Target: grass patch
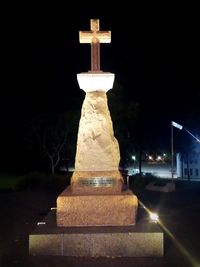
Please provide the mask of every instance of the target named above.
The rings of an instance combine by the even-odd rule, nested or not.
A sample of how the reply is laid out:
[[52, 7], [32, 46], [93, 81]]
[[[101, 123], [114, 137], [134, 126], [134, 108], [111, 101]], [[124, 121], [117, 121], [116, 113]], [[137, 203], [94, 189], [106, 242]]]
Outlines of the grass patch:
[[70, 173], [63, 175], [56, 174], [54, 175], [43, 173], [35, 172], [25, 175], [21, 176], [13, 175], [0, 175], [0, 190], [6, 191], [13, 190], [23, 190], [27, 189], [34, 190], [42, 189], [47, 190], [60, 190], [66, 187], [70, 184], [70, 180], [72, 173]]
[[72, 174], [70, 173], [63, 175], [57, 174], [53, 175], [44, 173], [33, 172], [35, 173], [31, 173], [24, 177], [24, 178], [18, 185], [19, 188], [22, 189], [35, 189], [54, 190], [59, 190], [66, 187], [66, 186], [70, 184], [70, 179]]
[[19, 183], [21, 183], [24, 178], [23, 176], [19, 176], [10, 174], [1, 174], [0, 177], [0, 190], [4, 190], [7, 191], [12, 190], [16, 190]]

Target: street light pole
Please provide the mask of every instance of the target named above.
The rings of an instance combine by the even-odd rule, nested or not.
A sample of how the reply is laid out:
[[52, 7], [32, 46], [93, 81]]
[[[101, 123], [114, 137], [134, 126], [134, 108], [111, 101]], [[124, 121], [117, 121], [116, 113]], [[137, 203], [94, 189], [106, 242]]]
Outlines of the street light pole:
[[134, 175], [136, 171], [135, 160], [136, 162], [136, 156], [133, 155], [132, 157], [133, 163], [133, 165]]
[[173, 137], [173, 125], [171, 121], [171, 169], [172, 183], [174, 182], [174, 152]]

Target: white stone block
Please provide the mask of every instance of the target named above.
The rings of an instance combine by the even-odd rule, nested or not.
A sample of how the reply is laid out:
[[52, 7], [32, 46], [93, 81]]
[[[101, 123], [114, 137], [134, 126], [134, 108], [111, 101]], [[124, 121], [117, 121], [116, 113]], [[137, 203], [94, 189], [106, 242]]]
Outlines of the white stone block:
[[113, 73], [105, 72], [101, 72], [97, 73], [87, 72], [88, 73], [83, 73], [77, 74], [77, 78], [79, 85], [79, 87], [87, 93], [88, 92], [97, 91], [101, 91], [106, 92], [110, 89], [112, 89], [114, 81], [115, 76]]

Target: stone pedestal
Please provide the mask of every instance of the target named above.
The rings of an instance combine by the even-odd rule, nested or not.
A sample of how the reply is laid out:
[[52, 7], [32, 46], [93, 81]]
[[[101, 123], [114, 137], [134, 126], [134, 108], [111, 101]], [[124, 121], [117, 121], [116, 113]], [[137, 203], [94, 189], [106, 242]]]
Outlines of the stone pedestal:
[[134, 225], [136, 222], [137, 209], [138, 201], [136, 196], [129, 190], [127, 190], [118, 194], [111, 194], [91, 195], [89, 194], [75, 195], [71, 192], [69, 187], [58, 197], [57, 202], [57, 225], [61, 227], [88, 226], [115, 226]]
[[29, 236], [29, 253], [34, 256], [41, 255], [83, 257], [111, 257], [109, 258], [118, 257], [159, 257], [163, 256], [164, 246], [164, 237], [163, 233], [158, 225], [151, 222], [146, 218], [139, 220], [135, 226], [127, 226], [79, 227], [57, 227], [55, 218], [56, 216], [55, 211], [51, 211], [43, 221], [41, 225], [38, 225], [34, 231]]

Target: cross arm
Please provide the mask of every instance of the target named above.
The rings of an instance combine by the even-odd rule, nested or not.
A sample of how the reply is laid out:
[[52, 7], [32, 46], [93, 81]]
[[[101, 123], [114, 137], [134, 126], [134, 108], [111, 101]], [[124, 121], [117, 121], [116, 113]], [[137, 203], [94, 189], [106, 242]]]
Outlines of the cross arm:
[[80, 43], [89, 43], [96, 42], [93, 40], [97, 39], [99, 43], [110, 43], [111, 41], [111, 31], [104, 31], [96, 32], [96, 34], [93, 33], [95, 32], [89, 31], [79, 31], [79, 39]]

